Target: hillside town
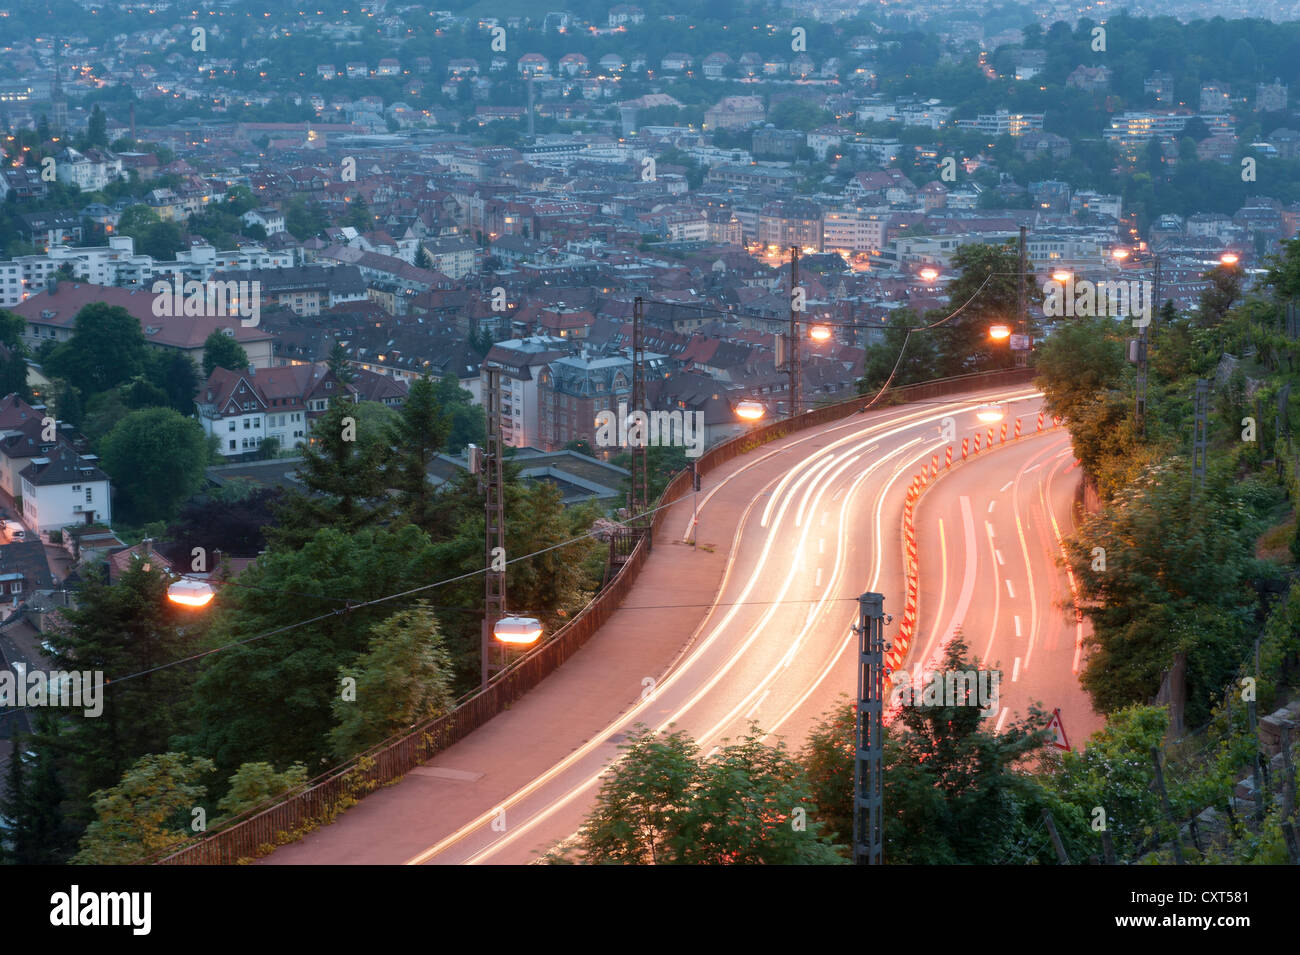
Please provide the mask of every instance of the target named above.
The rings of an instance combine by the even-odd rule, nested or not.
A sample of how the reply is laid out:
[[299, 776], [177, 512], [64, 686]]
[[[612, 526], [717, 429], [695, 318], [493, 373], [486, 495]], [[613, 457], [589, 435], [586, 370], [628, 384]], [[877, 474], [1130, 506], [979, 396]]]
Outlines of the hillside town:
[[[546, 553], [588, 535], [584, 548], [512, 590], [551, 631], [570, 622], [620, 571], [619, 535], [685, 469], [703, 452], [778, 419], [942, 378], [1027, 369], [1046, 343], [1076, 322], [1074, 289], [1087, 287], [1089, 316], [1211, 325], [1274, 275], [1300, 233], [1300, 111], [1294, 23], [1279, 23], [1272, 43], [1245, 18], [1294, 19], [1294, 4], [1137, 3], [1121, 13], [1066, 1], [1029, 9], [993, 3], [724, 2], [706, 13], [667, 3], [588, 4], [552, 11], [505, 3], [498, 16], [373, 0], [346, 9], [265, 11], [248, 0], [57, 0], [47, 17], [9, 0], [0, 21], [0, 666], [39, 669], [116, 606], [104, 594], [184, 583], [247, 614], [210, 631], [168, 620], [158, 645], [128, 665], [234, 645], [245, 626], [279, 627], [295, 615], [248, 594], [260, 587], [363, 607], [383, 593], [473, 571], [482, 555], [485, 495], [502, 492], [512, 508], [510, 552]], [[146, 752], [207, 753], [224, 780], [254, 765], [322, 771], [384, 738], [333, 723], [332, 682], [368, 645], [302, 664], [314, 693], [302, 740], [288, 716], [254, 731], [219, 693], [220, 667], [185, 669], [185, 704], [147, 740], [77, 777], [77, 836], [94, 816], [90, 798]], [[445, 703], [488, 681], [477, 582], [418, 614], [447, 639]], [[697, 448], [654, 448], [648, 464], [608, 437], [606, 416], [632, 405], [698, 425]], [[1000, 296], [994, 333], [919, 345], [988, 289]], [[0, 766], [12, 756], [14, 735], [47, 732], [30, 712], [0, 713]], [[1146, 371], [1146, 335], [1135, 331], [1124, 361]], [[483, 461], [500, 440], [500, 487]], [[1221, 36], [1203, 18], [1233, 15]], [[70, 835], [50, 862], [75, 857]], [[1283, 347], [1250, 341], [1251, 357]]]

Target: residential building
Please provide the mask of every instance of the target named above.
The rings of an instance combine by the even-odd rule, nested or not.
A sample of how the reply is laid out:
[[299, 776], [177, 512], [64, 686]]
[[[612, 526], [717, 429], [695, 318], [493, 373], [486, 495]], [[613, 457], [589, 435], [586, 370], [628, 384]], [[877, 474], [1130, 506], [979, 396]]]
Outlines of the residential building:
[[20, 474], [21, 479], [24, 523], [31, 529], [43, 534], [75, 524], [111, 524], [111, 496], [108, 476], [100, 469], [96, 455], [80, 455], [69, 446], [60, 444], [43, 456], [33, 458]]

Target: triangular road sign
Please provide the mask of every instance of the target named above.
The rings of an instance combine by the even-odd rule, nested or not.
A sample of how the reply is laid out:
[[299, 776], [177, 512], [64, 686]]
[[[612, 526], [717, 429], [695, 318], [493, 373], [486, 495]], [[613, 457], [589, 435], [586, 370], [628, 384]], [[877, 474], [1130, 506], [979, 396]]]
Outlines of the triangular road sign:
[[1048, 728], [1054, 735], [1051, 741], [1051, 745], [1063, 750], [1070, 751], [1071, 749], [1068, 739], [1064, 730], [1059, 708], [1056, 708], [1050, 721]]

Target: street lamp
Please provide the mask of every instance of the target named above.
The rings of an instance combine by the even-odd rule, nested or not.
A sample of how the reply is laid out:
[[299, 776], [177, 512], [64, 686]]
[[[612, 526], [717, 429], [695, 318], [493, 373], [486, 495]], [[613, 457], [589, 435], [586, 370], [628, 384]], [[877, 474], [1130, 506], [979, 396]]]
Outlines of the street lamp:
[[538, 618], [510, 616], [502, 618], [495, 623], [493, 630], [494, 637], [500, 642], [516, 646], [528, 646], [534, 644], [540, 637], [542, 633], [542, 625]]
[[766, 410], [762, 402], [749, 399], [745, 399], [738, 402], [735, 407], [735, 414], [741, 419], [749, 421], [757, 421], [765, 416]]
[[809, 331], [809, 336], [814, 340], [820, 342], [826, 342], [833, 336], [830, 328], [824, 325], [813, 325]]
[[1052, 279], [1060, 284], [1064, 285], [1072, 279], [1073, 273], [1067, 270], [1059, 269], [1052, 273]]
[[1219, 260], [1221, 265], [1230, 268], [1236, 266], [1240, 260], [1237, 254], [1230, 251], [1222, 254]]
[[168, 600], [173, 603], [187, 607], [200, 608], [210, 603], [215, 594], [211, 586], [205, 581], [188, 578], [182, 578], [169, 585], [167, 593]]
[[995, 341], [1004, 341], [1009, 339], [1012, 333], [1011, 326], [1004, 324], [993, 324], [989, 330], [989, 337]]
[[1130, 249], [1119, 247], [1112, 251], [1112, 257], [1120, 264], [1130, 256]]
[[996, 403], [981, 405], [976, 411], [976, 416], [982, 423], [992, 423], [1003, 420], [1006, 414], [1004, 406]]
[[919, 270], [918, 274], [920, 278], [927, 282], [933, 282], [938, 278], [939, 274], [938, 270], [932, 267], [927, 266]]

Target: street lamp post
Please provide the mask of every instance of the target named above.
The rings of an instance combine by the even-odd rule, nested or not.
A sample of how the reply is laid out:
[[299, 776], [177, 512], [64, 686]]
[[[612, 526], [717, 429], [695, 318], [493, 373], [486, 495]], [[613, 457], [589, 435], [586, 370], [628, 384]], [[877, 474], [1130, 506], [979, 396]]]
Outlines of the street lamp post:
[[859, 619], [854, 631], [858, 637], [857, 707], [854, 742], [855, 756], [853, 834], [853, 860], [858, 865], [881, 865], [883, 860], [883, 786], [882, 771], [883, 733], [884, 655], [886, 648], [883, 635], [884, 615], [882, 594], [869, 592], [860, 596]]
[[790, 322], [787, 343], [789, 353], [786, 357], [789, 381], [790, 399], [789, 406], [791, 419], [799, 414], [801, 381], [800, 354], [800, 340], [798, 326], [798, 315], [803, 303], [798, 284], [798, 262], [801, 248], [793, 244], [790, 248], [791, 253], [790, 274]]

